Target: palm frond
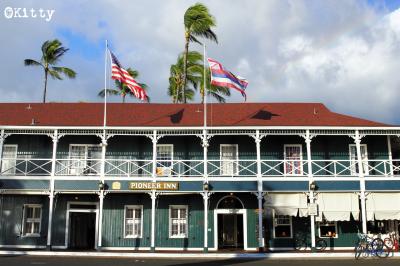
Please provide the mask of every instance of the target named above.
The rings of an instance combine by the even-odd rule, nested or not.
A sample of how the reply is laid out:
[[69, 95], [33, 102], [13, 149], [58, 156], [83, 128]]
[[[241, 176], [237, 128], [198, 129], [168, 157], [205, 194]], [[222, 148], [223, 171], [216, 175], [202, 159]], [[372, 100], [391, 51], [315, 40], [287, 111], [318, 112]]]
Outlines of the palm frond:
[[69, 68], [65, 67], [52, 67], [52, 70], [57, 71], [55, 72], [61, 73], [68, 77], [68, 78], [72, 78], [72, 79], [76, 77], [76, 72]]
[[25, 59], [24, 61], [24, 65], [27, 66], [40, 66], [44, 67], [41, 63], [35, 60], [31, 59]]
[[105, 97], [105, 93], [107, 92], [107, 95], [120, 95], [120, 91], [116, 89], [105, 89], [101, 90], [98, 94], [98, 96], [99, 96], [103, 98]]

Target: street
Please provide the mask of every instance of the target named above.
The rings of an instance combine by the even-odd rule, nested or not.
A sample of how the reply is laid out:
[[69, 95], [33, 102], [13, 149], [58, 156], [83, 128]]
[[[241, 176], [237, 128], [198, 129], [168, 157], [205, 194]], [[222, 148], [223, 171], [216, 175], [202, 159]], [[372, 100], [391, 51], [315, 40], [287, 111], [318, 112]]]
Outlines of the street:
[[136, 259], [132, 258], [104, 258], [100, 257], [94, 258], [70, 257], [50, 257], [28, 256], [0, 256], [0, 265], [11, 266], [29, 266], [33, 265], [60, 266], [130, 266], [135, 265], [170, 266], [174, 265], [187, 266], [195, 266], [204, 265], [211, 266], [218, 265], [222, 266], [227, 265], [250, 265], [254, 266], [261, 265], [267, 265], [276, 266], [280, 265], [305, 266], [319, 266], [323, 264], [325, 266], [336, 266], [339, 262], [341, 266], [360, 265], [370, 266], [375, 265], [383, 266], [388, 265], [393, 265], [394, 262], [398, 263], [396, 259], [362, 259], [358, 260], [350, 259], [289, 259], [205, 259], [178, 259], [179, 253], [176, 257], [168, 259], [154, 259], [140, 258]]

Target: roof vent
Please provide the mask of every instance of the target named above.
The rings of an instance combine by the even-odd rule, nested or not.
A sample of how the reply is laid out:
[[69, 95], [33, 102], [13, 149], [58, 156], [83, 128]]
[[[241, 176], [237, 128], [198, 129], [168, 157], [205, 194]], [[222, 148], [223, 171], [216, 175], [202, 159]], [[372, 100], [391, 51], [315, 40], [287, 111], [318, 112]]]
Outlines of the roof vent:
[[31, 110], [32, 108], [30, 104], [26, 107], [27, 110]]
[[318, 110], [314, 107], [313, 112], [314, 115], [317, 115], [318, 114]]
[[31, 125], [36, 125], [36, 122], [34, 118], [32, 118]]

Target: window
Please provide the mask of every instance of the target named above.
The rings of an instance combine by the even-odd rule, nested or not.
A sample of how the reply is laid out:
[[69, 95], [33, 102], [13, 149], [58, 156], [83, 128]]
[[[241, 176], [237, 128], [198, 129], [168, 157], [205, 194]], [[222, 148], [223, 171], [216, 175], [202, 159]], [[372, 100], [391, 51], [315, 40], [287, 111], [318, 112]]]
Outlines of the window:
[[273, 232], [274, 234], [274, 238], [292, 238], [292, 217], [288, 215], [276, 215], [274, 211], [274, 215], [273, 224], [274, 228]]
[[221, 144], [220, 147], [221, 168], [221, 175], [226, 175], [230, 176], [234, 175], [238, 175], [238, 145], [236, 144]]
[[162, 176], [169, 176], [171, 173], [172, 164], [173, 160], [173, 145], [171, 144], [160, 144], [156, 146], [157, 152], [157, 166], [156, 171], [157, 175]]
[[287, 175], [301, 175], [303, 174], [302, 163], [302, 148], [301, 144], [295, 144], [293, 145], [284, 145], [284, 173]]
[[2, 157], [1, 166], [1, 172], [4, 176], [5, 175], [15, 174], [16, 170], [17, 149], [17, 145], [3, 145]]
[[[359, 173], [357, 151], [356, 145], [354, 144], [350, 144], [349, 147], [350, 152], [351, 170], [351, 175], [356, 175]], [[361, 155], [361, 159], [363, 164], [363, 170], [365, 175], [368, 175], [368, 160], [367, 145], [365, 144], [360, 144]]]
[[28, 204], [30, 205], [24, 205], [23, 220], [23, 236], [40, 236], [41, 225], [42, 205], [34, 205]]
[[127, 238], [140, 238], [142, 237], [143, 217], [143, 206], [125, 206], [125, 210], [124, 219], [125, 223], [124, 228], [124, 237]]
[[69, 167], [69, 173], [75, 175], [83, 175], [96, 174], [100, 174], [101, 164], [101, 147], [98, 145], [73, 144], [72, 144], [71, 143], [69, 154], [70, 158]]
[[338, 238], [337, 223], [335, 222], [324, 221], [319, 223], [319, 237], [324, 238]]
[[187, 229], [188, 217], [188, 208], [185, 204], [185, 206], [170, 206], [169, 213], [169, 236], [172, 238], [186, 238], [188, 235]]

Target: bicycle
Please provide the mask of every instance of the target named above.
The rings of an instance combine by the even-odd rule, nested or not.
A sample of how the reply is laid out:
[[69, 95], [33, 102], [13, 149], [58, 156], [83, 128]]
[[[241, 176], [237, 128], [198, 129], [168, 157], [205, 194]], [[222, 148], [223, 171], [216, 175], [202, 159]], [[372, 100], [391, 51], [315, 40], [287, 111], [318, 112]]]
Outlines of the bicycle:
[[[309, 241], [307, 241], [307, 237], [303, 235], [299, 234], [297, 234], [295, 240], [295, 247], [294, 245], [295, 250], [301, 251], [302, 250], [306, 250], [308, 246], [307, 243], [309, 243]], [[316, 245], [315, 247], [316, 251], [323, 251], [325, 250], [327, 246], [327, 242], [324, 239], [320, 238], [316, 238]]]
[[389, 248], [385, 245], [384, 241], [380, 238], [372, 238], [365, 234], [359, 233], [358, 234], [358, 242], [356, 246], [355, 247], [355, 259], [359, 259], [361, 255], [365, 258], [371, 255], [372, 256], [376, 256], [380, 258], [386, 258], [388, 257], [390, 252]]

